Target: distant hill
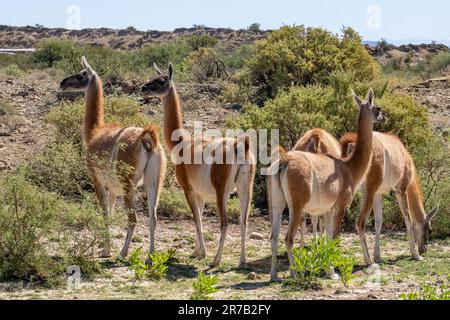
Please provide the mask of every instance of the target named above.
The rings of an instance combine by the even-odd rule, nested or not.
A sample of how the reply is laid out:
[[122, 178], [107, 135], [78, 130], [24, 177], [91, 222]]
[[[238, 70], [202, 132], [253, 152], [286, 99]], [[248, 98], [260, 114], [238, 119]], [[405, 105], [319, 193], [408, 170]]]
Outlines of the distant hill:
[[56, 28], [34, 27], [30, 26], [24, 27], [19, 27], [0, 25], [0, 48], [30, 48], [35, 46], [39, 42], [46, 39], [68, 39], [85, 44], [100, 45], [122, 50], [140, 48], [148, 44], [169, 41], [179, 36], [185, 36], [207, 34], [211, 35], [217, 38], [227, 46], [232, 48], [245, 44], [250, 44], [263, 37], [268, 31], [260, 31], [238, 30], [223, 28], [210, 28], [206, 27], [182, 28], [177, 29], [172, 32], [160, 31], [140, 31], [131, 27], [123, 30], [119, 30], [106, 28], [75, 30], [69, 30], [61, 28]]

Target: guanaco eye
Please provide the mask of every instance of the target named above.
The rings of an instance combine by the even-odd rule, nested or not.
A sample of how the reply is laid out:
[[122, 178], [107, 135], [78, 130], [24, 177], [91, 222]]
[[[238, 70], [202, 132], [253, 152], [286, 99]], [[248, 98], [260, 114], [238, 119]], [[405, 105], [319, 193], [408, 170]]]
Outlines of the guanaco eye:
[[157, 80], [158, 84], [163, 85], [165, 84], [165, 80], [161, 79], [159, 79]]
[[78, 81], [82, 81], [83, 79], [84, 78], [80, 75], [77, 75], [76, 78]]

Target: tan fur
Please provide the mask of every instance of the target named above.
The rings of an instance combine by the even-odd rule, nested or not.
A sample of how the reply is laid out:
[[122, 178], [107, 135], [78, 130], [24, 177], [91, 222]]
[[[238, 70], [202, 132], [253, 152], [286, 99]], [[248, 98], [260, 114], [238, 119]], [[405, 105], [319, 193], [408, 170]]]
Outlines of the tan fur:
[[[270, 178], [269, 191], [270, 205], [277, 209], [270, 208], [273, 222], [272, 227], [272, 267], [271, 276], [272, 280], [277, 280], [276, 260], [276, 252], [279, 229], [277, 225], [280, 220], [282, 210], [287, 203], [290, 214], [290, 221], [286, 239], [286, 244], [290, 265], [293, 261], [292, 252], [295, 235], [302, 222], [304, 211], [319, 217], [333, 209], [331, 221], [327, 228], [327, 233], [334, 238], [338, 235], [346, 208], [352, 201], [356, 188], [365, 174], [370, 162], [372, 151], [372, 133], [374, 119], [379, 116], [379, 108], [373, 108], [371, 102], [373, 98], [369, 98], [369, 104], [360, 104], [360, 111], [358, 121], [358, 138], [355, 151], [349, 159], [343, 160], [325, 155], [298, 151], [287, 152], [280, 148], [281, 157], [279, 173]], [[369, 97], [373, 97], [373, 92], [369, 92]]]
[[[394, 133], [374, 133], [373, 144], [373, 153], [370, 168], [365, 178], [363, 186], [363, 193], [364, 197], [360, 214], [357, 224], [357, 229], [360, 236], [366, 263], [371, 265], [372, 261], [367, 250], [367, 245], [365, 237], [365, 230], [368, 217], [371, 212], [375, 202], [381, 206], [381, 196], [394, 189], [402, 209], [408, 233], [413, 232], [414, 226], [419, 229], [425, 228], [427, 217], [423, 205], [423, 201], [414, 163], [411, 156], [404, 146], [400, 139]], [[381, 261], [379, 249], [379, 240], [381, 228], [381, 208], [375, 207], [374, 211], [379, 210], [379, 217], [376, 216], [377, 232], [375, 252], [374, 254], [376, 263]], [[341, 144], [344, 156], [348, 156], [347, 152], [347, 148], [350, 143], [355, 143], [357, 139], [357, 133], [348, 133], [341, 138]], [[411, 247], [413, 235], [409, 234], [411, 253], [414, 258], [419, 258], [417, 251]], [[417, 233], [416, 238], [421, 237]]]
[[[84, 136], [87, 153], [87, 164], [89, 176], [94, 185], [97, 197], [103, 208], [105, 216], [108, 219], [112, 212], [115, 200], [118, 195], [123, 195], [128, 209], [128, 232], [125, 245], [121, 252], [121, 256], [126, 256], [136, 222], [135, 205], [134, 201], [136, 188], [143, 181], [146, 185], [146, 192], [156, 192], [151, 203], [157, 204], [165, 173], [165, 158], [164, 151], [160, 144], [156, 127], [150, 125], [145, 128], [124, 128], [117, 124], [104, 124], [104, 114], [102, 82], [95, 73], [86, 92], [86, 106], [84, 124]], [[110, 256], [109, 237], [105, 242], [105, 247], [102, 256]], [[153, 157], [157, 158], [157, 166], [153, 168], [147, 167], [147, 163]], [[154, 251], [153, 229], [150, 251]], [[156, 225], [155, 212], [150, 215]], [[154, 182], [149, 181], [154, 178]]]
[[[240, 265], [245, 265], [245, 240], [253, 187], [253, 183], [256, 171], [252, 154], [249, 148], [249, 141], [247, 138], [244, 142], [247, 163], [243, 165], [233, 164], [182, 164], [176, 165], [176, 175], [178, 183], [182, 187], [195, 218], [197, 230], [197, 239], [193, 256], [199, 258], [205, 258], [206, 252], [203, 238], [201, 218], [205, 201], [217, 201], [221, 227], [221, 237], [218, 252], [211, 266], [217, 266], [220, 262], [228, 224], [227, 219], [226, 206], [229, 195], [236, 186], [241, 200], [241, 231], [242, 241]], [[175, 86], [172, 82], [167, 95], [161, 98], [164, 109], [164, 139], [170, 152], [178, 145], [179, 141], [172, 141], [172, 133], [176, 130], [184, 130], [179, 100]], [[226, 139], [202, 140], [197, 146], [195, 137], [187, 135], [184, 139], [180, 139], [181, 143], [186, 143], [190, 145], [192, 159], [196, 153], [201, 153], [207, 148], [214, 144], [227, 146], [236, 150], [238, 145], [238, 139]]]
[[[341, 147], [338, 140], [332, 135], [326, 131], [319, 128], [315, 128], [305, 133], [299, 140], [294, 147], [293, 151], [300, 151], [326, 155], [336, 158], [341, 158]], [[313, 227], [313, 234], [316, 238], [318, 229], [320, 229], [321, 234], [323, 232], [324, 220], [324, 216], [318, 217], [313, 215], [311, 219]], [[301, 245], [304, 246], [304, 236], [306, 232], [306, 219], [300, 229], [301, 233]], [[319, 224], [320, 228], [317, 228]]]
[[293, 149], [293, 151], [302, 151], [307, 152], [318, 153], [328, 155], [337, 158], [341, 158], [341, 148], [339, 142], [331, 134], [324, 130], [319, 128], [316, 128], [309, 131], [302, 136], [296, 144]]

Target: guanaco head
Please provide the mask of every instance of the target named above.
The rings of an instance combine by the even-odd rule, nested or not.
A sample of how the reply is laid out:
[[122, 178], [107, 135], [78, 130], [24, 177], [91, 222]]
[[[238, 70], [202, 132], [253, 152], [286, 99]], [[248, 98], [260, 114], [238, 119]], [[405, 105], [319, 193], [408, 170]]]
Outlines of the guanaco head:
[[425, 223], [421, 224], [418, 224], [414, 225], [415, 237], [418, 246], [419, 254], [423, 254], [426, 253], [427, 249], [428, 240], [432, 233], [431, 223], [434, 218], [435, 218], [439, 208], [435, 207], [431, 212], [427, 214], [426, 218]]
[[167, 76], [158, 68], [156, 64], [153, 65], [158, 75], [152, 79], [146, 84], [142, 87], [141, 92], [144, 96], [163, 97], [167, 96], [173, 84], [174, 66], [170, 62], [169, 64]]
[[372, 115], [372, 120], [375, 122], [382, 122], [386, 120], [387, 120], [386, 114], [384, 113], [378, 105], [374, 104], [374, 93], [372, 89], [370, 89], [367, 96], [367, 102], [364, 103], [353, 91], [353, 94], [355, 101], [361, 110], [365, 109], [369, 110], [371, 115]]
[[90, 82], [96, 75], [96, 73], [88, 63], [85, 57], [83, 56], [81, 61], [84, 68], [84, 70], [77, 74], [69, 77], [63, 80], [60, 85], [60, 89], [65, 92], [71, 91], [72, 92], [79, 92], [86, 91], [88, 87]]

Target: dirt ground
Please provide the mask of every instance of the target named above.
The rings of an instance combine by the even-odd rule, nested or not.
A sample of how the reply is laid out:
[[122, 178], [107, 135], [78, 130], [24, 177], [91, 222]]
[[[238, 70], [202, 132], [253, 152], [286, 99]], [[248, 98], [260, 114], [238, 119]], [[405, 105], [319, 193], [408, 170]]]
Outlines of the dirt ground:
[[[341, 238], [344, 252], [355, 256], [357, 264], [354, 271], [355, 277], [347, 289], [339, 280], [321, 279], [323, 289], [315, 291], [299, 291], [281, 284], [269, 282], [270, 258], [270, 222], [264, 217], [252, 217], [249, 224], [249, 234], [257, 233], [263, 236], [261, 240], [249, 239], [247, 245], [248, 269], [238, 269], [240, 242], [240, 229], [238, 225], [231, 225], [221, 266], [211, 271], [208, 266], [215, 252], [219, 237], [219, 224], [216, 216], [203, 217], [208, 258], [200, 261], [189, 258], [194, 246], [194, 222], [189, 219], [174, 221], [160, 219], [157, 232], [157, 250], [176, 248], [178, 261], [171, 266], [166, 278], [156, 281], [135, 281], [133, 272], [128, 269], [127, 264], [115, 258], [99, 260], [102, 266], [102, 273], [90, 282], [82, 280], [81, 287], [75, 290], [68, 290], [64, 288], [47, 290], [41, 287], [28, 287], [21, 283], [0, 283], [0, 299], [151, 299], [188, 299], [192, 293], [192, 285], [200, 271], [219, 273], [219, 292], [211, 296], [215, 299], [229, 299], [234, 300], [251, 299], [400, 299], [400, 294], [419, 290], [422, 282], [429, 282], [438, 286], [443, 283], [448, 283], [450, 275], [450, 239], [431, 242], [424, 261], [411, 261], [405, 234], [384, 234], [381, 243], [382, 256], [384, 263], [380, 265], [380, 271], [378, 275], [364, 266], [358, 238], [355, 234], [343, 234]], [[148, 248], [148, 219], [141, 214], [131, 248]], [[125, 229], [113, 230], [114, 246], [113, 255], [117, 256], [122, 245], [126, 233]], [[281, 258], [280, 267], [282, 278], [289, 277], [284, 245], [281, 240], [279, 252]], [[373, 245], [373, 233], [368, 232], [369, 247]], [[287, 228], [287, 221], [283, 221], [283, 234]]]

